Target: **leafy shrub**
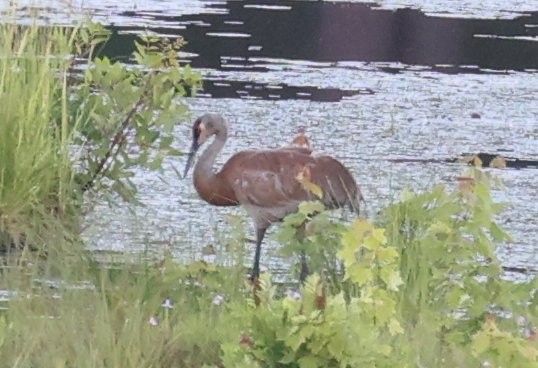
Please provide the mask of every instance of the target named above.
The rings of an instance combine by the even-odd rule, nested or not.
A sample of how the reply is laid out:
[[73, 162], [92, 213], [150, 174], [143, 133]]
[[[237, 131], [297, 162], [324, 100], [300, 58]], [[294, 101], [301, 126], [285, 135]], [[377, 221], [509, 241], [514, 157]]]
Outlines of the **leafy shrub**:
[[228, 343], [223, 345], [223, 363], [228, 367], [272, 366], [277, 367], [328, 367], [393, 366], [399, 362], [399, 357], [390, 344], [394, 336], [404, 332], [396, 316], [396, 292], [401, 281], [396, 267], [398, 255], [395, 249], [388, 246], [382, 229], [376, 229], [366, 221], [358, 220], [342, 232], [342, 247], [339, 254], [346, 267], [345, 278], [361, 289], [359, 295], [345, 297], [343, 292], [330, 296], [324, 281], [316, 274], [309, 278], [298, 296], [288, 296], [283, 299], [274, 299], [274, 288], [267, 277], [261, 281], [261, 291], [257, 296], [261, 302], [257, 308], [252, 300], [250, 307], [238, 314], [242, 320], [247, 316], [248, 326], [242, 336], [242, 344]]
[[[538, 364], [537, 350], [534, 346], [536, 315], [536, 281], [520, 282], [505, 280], [495, 253], [494, 244], [509, 237], [492, 218], [503, 207], [493, 202], [490, 193], [491, 179], [481, 171], [473, 170], [452, 193], [440, 186], [425, 194], [403, 193], [401, 201], [385, 210], [380, 220], [386, 229], [379, 228], [364, 220], [357, 220], [346, 226], [334, 224], [315, 204], [304, 204], [298, 212], [285, 220], [282, 238], [292, 250], [303, 251], [307, 243], [316, 249], [310, 255], [329, 249], [344, 265], [345, 272], [327, 272], [322, 261], [321, 276], [313, 275], [300, 291], [282, 299], [276, 298], [274, 288], [266, 276], [257, 297], [235, 311], [244, 323], [237, 341], [223, 344], [223, 364], [228, 367], [252, 366], [295, 367], [356, 367], [361, 366], [394, 367], [418, 366], [452, 367], [456, 366], [529, 367]], [[322, 231], [312, 233], [297, 231], [309, 218], [323, 224]], [[325, 278], [326, 274], [341, 277], [340, 288], [332, 288]], [[301, 236], [299, 240], [292, 240], [297, 234]]]
[[[401, 261], [399, 267], [403, 282], [398, 302], [399, 314], [409, 327], [424, 336], [440, 339], [438, 354], [442, 355], [451, 342], [464, 347], [471, 342], [472, 336], [482, 328], [485, 319], [492, 313], [504, 315], [503, 324], [518, 334], [516, 320], [522, 316], [526, 318], [531, 314], [532, 297], [536, 287], [534, 279], [524, 284], [503, 279], [503, 272], [495, 252], [495, 245], [510, 238], [494, 220], [494, 216], [502, 209], [502, 205], [494, 203], [490, 194], [492, 180], [484, 172], [472, 169], [454, 191], [448, 192], [441, 186], [435, 187], [432, 191], [418, 195], [408, 192], [403, 193], [401, 202], [388, 208], [382, 221], [386, 225], [389, 242], [398, 248]], [[417, 356], [421, 357], [421, 351], [416, 351]]]
[[[110, 61], [107, 57], [93, 59], [85, 69], [82, 81], [74, 84], [72, 88], [74, 95], [71, 108], [77, 111], [82, 111], [74, 143], [84, 149], [77, 163], [80, 169], [76, 178], [82, 190], [96, 189], [100, 192], [118, 194], [123, 199], [130, 202], [135, 201], [136, 188], [130, 179], [133, 175], [132, 168], [137, 167], [160, 171], [164, 157], [182, 154], [171, 146], [174, 140], [173, 128], [187, 113], [187, 106], [178, 98], [195, 92], [200, 85], [200, 76], [188, 66], [180, 67], [177, 54], [183, 43], [182, 39], [172, 40], [148, 36], [140, 36], [134, 54], [135, 66]], [[108, 34], [102, 28], [93, 25], [81, 32], [80, 39], [87, 40], [92, 44], [96, 40], [100, 41], [104, 34]]]

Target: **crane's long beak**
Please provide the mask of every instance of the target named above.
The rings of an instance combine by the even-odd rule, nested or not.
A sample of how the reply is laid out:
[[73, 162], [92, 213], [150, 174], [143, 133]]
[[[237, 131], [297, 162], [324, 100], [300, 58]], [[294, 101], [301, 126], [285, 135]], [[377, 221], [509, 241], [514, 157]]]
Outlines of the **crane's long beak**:
[[193, 140], [192, 146], [187, 158], [186, 166], [185, 166], [183, 178], [185, 178], [187, 175], [189, 170], [192, 165], [197, 149], [198, 151], [199, 146], [196, 140]]

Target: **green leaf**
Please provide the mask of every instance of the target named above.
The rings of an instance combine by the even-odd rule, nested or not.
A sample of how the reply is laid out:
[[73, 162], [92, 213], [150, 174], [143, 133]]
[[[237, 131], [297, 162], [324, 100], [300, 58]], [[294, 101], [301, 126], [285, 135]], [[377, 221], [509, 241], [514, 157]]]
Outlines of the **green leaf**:
[[321, 359], [315, 356], [309, 355], [299, 358], [298, 363], [300, 368], [312, 368], [323, 367]]
[[301, 345], [305, 343], [305, 338], [306, 337], [299, 333], [295, 333], [287, 337], [285, 341], [286, 345], [291, 348], [294, 352], [298, 351]]
[[337, 253], [338, 257], [343, 261], [346, 267], [348, 267], [357, 261], [356, 256], [357, 249], [353, 244], [349, 245], [352, 240], [349, 239], [352, 237], [354, 238], [354, 235], [349, 233], [345, 233], [342, 238], [343, 247]]
[[406, 188], [401, 192], [400, 197], [402, 202], [406, 202], [411, 200], [411, 199], [415, 198], [415, 194], [408, 189]]
[[293, 351], [287, 351], [283, 357], [279, 360], [279, 363], [283, 364], [288, 365], [291, 363], [295, 363], [297, 360], [296, 354], [295, 351], [291, 350]]
[[359, 286], [362, 286], [371, 281], [373, 277], [373, 274], [371, 269], [363, 267], [356, 265], [351, 265], [346, 271], [346, 275], [351, 281], [355, 283]]
[[302, 213], [300, 212], [296, 212], [298, 213], [291, 214], [285, 217], [283, 221], [283, 225], [284, 227], [291, 226], [297, 226], [302, 225], [305, 220], [306, 220], [306, 216]]
[[4, 344], [5, 341], [7, 336], [8, 336], [8, 324], [6, 321], [6, 320], [5, 316], [0, 316], [0, 350]]
[[380, 241], [373, 236], [368, 236], [366, 237], [365, 237], [362, 243], [362, 246], [367, 249], [374, 251], [376, 251], [380, 248], [381, 244]]
[[380, 271], [380, 277], [385, 283], [388, 289], [396, 291], [403, 283], [403, 282], [400, 276], [399, 271], [396, 267], [392, 266], [385, 266]]
[[149, 163], [147, 167], [152, 170], [159, 170], [162, 168], [163, 156], [159, 154], [156, 158]]
[[342, 333], [338, 333], [328, 338], [327, 349], [328, 351], [332, 357], [339, 361], [343, 358], [344, 349], [346, 348], [346, 341]]
[[479, 355], [486, 351], [489, 347], [491, 342], [490, 336], [485, 332], [481, 331], [473, 337], [472, 345], [472, 349], [474, 354]]
[[371, 236], [380, 244], [385, 244], [387, 243], [387, 239], [385, 235], [385, 229], [377, 228], [373, 230]]
[[384, 263], [391, 263], [396, 260], [399, 256], [398, 252], [395, 248], [391, 247], [382, 247], [384, 248], [379, 248], [376, 252], [377, 259], [381, 262]]
[[390, 356], [393, 351], [392, 347], [388, 345], [384, 344], [381, 344], [376, 347], [377, 351], [386, 356]]
[[319, 212], [323, 212], [325, 209], [324, 205], [321, 202], [317, 201], [304, 201], [306, 202], [302, 202], [299, 206], [299, 213], [301, 213], [308, 216], [309, 215], [315, 214]]
[[510, 235], [503, 230], [499, 225], [494, 222], [491, 222], [490, 227], [489, 229], [493, 238], [498, 241], [510, 241], [512, 240]]
[[169, 148], [167, 149], [161, 149], [161, 151], [160, 152], [168, 156], [172, 156], [177, 157], [185, 155], [180, 151], [176, 149]]
[[388, 324], [389, 333], [393, 336], [397, 334], [403, 334], [404, 332], [404, 330], [399, 322], [399, 321], [394, 318], [391, 318]]

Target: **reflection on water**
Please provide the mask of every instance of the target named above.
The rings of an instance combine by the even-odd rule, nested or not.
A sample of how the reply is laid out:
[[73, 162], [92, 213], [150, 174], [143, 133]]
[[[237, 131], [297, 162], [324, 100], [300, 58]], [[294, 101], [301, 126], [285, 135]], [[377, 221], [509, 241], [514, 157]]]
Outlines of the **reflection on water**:
[[[368, 202], [368, 215], [375, 217], [379, 209], [398, 198], [398, 192], [406, 186], [422, 191], [441, 181], [451, 189], [464, 168], [460, 164], [442, 162], [466, 152], [491, 152], [523, 159], [538, 159], [538, 41], [538, 4], [533, 8], [528, 1], [517, 12], [517, 0], [497, 1], [458, 0], [446, 1], [379, 0], [381, 4], [355, 2], [251, 1], [183, 1], [178, 4], [167, 1], [106, 2], [87, 1], [97, 18], [113, 25], [114, 36], [104, 53], [115, 58], [128, 58], [133, 50], [134, 35], [147, 27], [158, 34], [188, 39], [184, 60], [203, 73], [206, 87], [202, 95], [188, 100], [193, 116], [212, 110], [223, 113], [231, 123], [230, 139], [219, 159], [221, 164], [233, 153], [246, 148], [279, 147], [287, 144], [299, 126], [305, 126], [316, 152], [334, 155], [352, 169]], [[194, 191], [191, 180], [177, 178], [170, 166], [180, 168], [185, 162], [176, 159], [166, 162], [168, 168], [162, 178], [152, 173], [139, 172], [135, 179], [140, 186], [140, 198], [146, 206], [131, 213], [127, 210], [109, 209], [103, 204], [98, 205], [87, 233], [92, 248], [96, 250], [140, 253], [159, 253], [169, 246], [178, 259], [196, 258], [207, 243], [221, 243], [231, 236], [227, 214], [244, 214], [240, 209], [215, 208], [201, 201]], [[538, 262], [538, 214], [536, 169], [507, 170], [487, 169], [503, 180], [507, 190], [494, 192], [495, 198], [511, 203], [499, 219], [516, 237], [498, 251], [506, 266], [532, 266]], [[268, 241], [261, 262], [277, 271], [287, 269], [287, 261], [278, 256], [278, 243]], [[190, 121], [177, 127], [178, 149], [187, 150], [189, 146]], [[61, 11], [49, 17], [63, 23], [68, 17]], [[419, 158], [432, 162], [395, 162]], [[414, 9], [403, 9], [400, 4], [413, 5]]]
[[[421, 10], [411, 9], [383, 10], [369, 4], [338, 2], [313, 2], [291, 1], [268, 2], [254, 1], [213, 3], [208, 9], [221, 9], [213, 12], [176, 16], [155, 12], [152, 17], [155, 22], [162, 21], [164, 26], [148, 26], [152, 31], [169, 36], [182, 36], [189, 41], [185, 51], [191, 56], [186, 58], [194, 67], [213, 71], [270, 72], [283, 60], [301, 60], [303, 67], [312, 67], [312, 61], [322, 62], [319, 68], [330, 67], [337, 63], [356, 61], [367, 63], [386, 64], [384, 71], [396, 73], [410, 66], [446, 73], [504, 73], [508, 70], [529, 71], [538, 70], [538, 11], [511, 19], [485, 19], [451, 18], [425, 15]], [[141, 27], [121, 27], [104, 54], [123, 59], [132, 53], [134, 35], [125, 32], [137, 32]], [[231, 96], [229, 90], [215, 87], [214, 81], [220, 79], [219, 73], [208, 73], [206, 91], [211, 97], [245, 97], [238, 92]], [[136, 10], [122, 13], [137, 17]], [[166, 27], [171, 22], [179, 26], [174, 28]], [[268, 91], [265, 96], [245, 96], [268, 98]], [[244, 91], [241, 85], [236, 91]], [[304, 87], [307, 94], [310, 88]]]

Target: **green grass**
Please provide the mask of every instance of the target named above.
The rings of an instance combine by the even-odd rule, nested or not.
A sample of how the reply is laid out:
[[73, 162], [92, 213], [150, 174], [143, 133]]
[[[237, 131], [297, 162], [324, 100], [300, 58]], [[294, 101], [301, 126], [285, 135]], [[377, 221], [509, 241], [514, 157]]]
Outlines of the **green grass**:
[[[66, 82], [70, 45], [70, 31], [58, 28], [24, 27], [11, 24], [2, 24], [0, 28], [0, 92], [0, 163], [0, 233], [15, 243], [22, 243], [42, 232], [43, 228], [50, 226], [49, 220], [62, 216], [68, 210], [73, 198], [71, 185], [73, 176], [69, 155], [70, 131], [68, 124], [74, 117], [68, 116], [66, 109]], [[34, 245], [41, 244], [40, 239], [32, 239]]]
[[[10, 290], [17, 290], [17, 295], [8, 304], [8, 310], [0, 314], [0, 366], [8, 367], [198, 367], [219, 361], [221, 342], [236, 339], [237, 330], [228, 324], [229, 318], [222, 314], [226, 309], [225, 305], [214, 305], [213, 298], [217, 295], [238, 299], [244, 286], [231, 284], [235, 281], [227, 270], [225, 279], [220, 271], [198, 264], [187, 267], [180, 267], [168, 261], [160, 264], [135, 265], [118, 268], [93, 268], [87, 261], [53, 265], [52, 259], [24, 267], [4, 269], [2, 286]], [[167, 298], [172, 302], [172, 308], [166, 308], [163, 304]], [[149, 322], [153, 318], [159, 322], [155, 325]]]

